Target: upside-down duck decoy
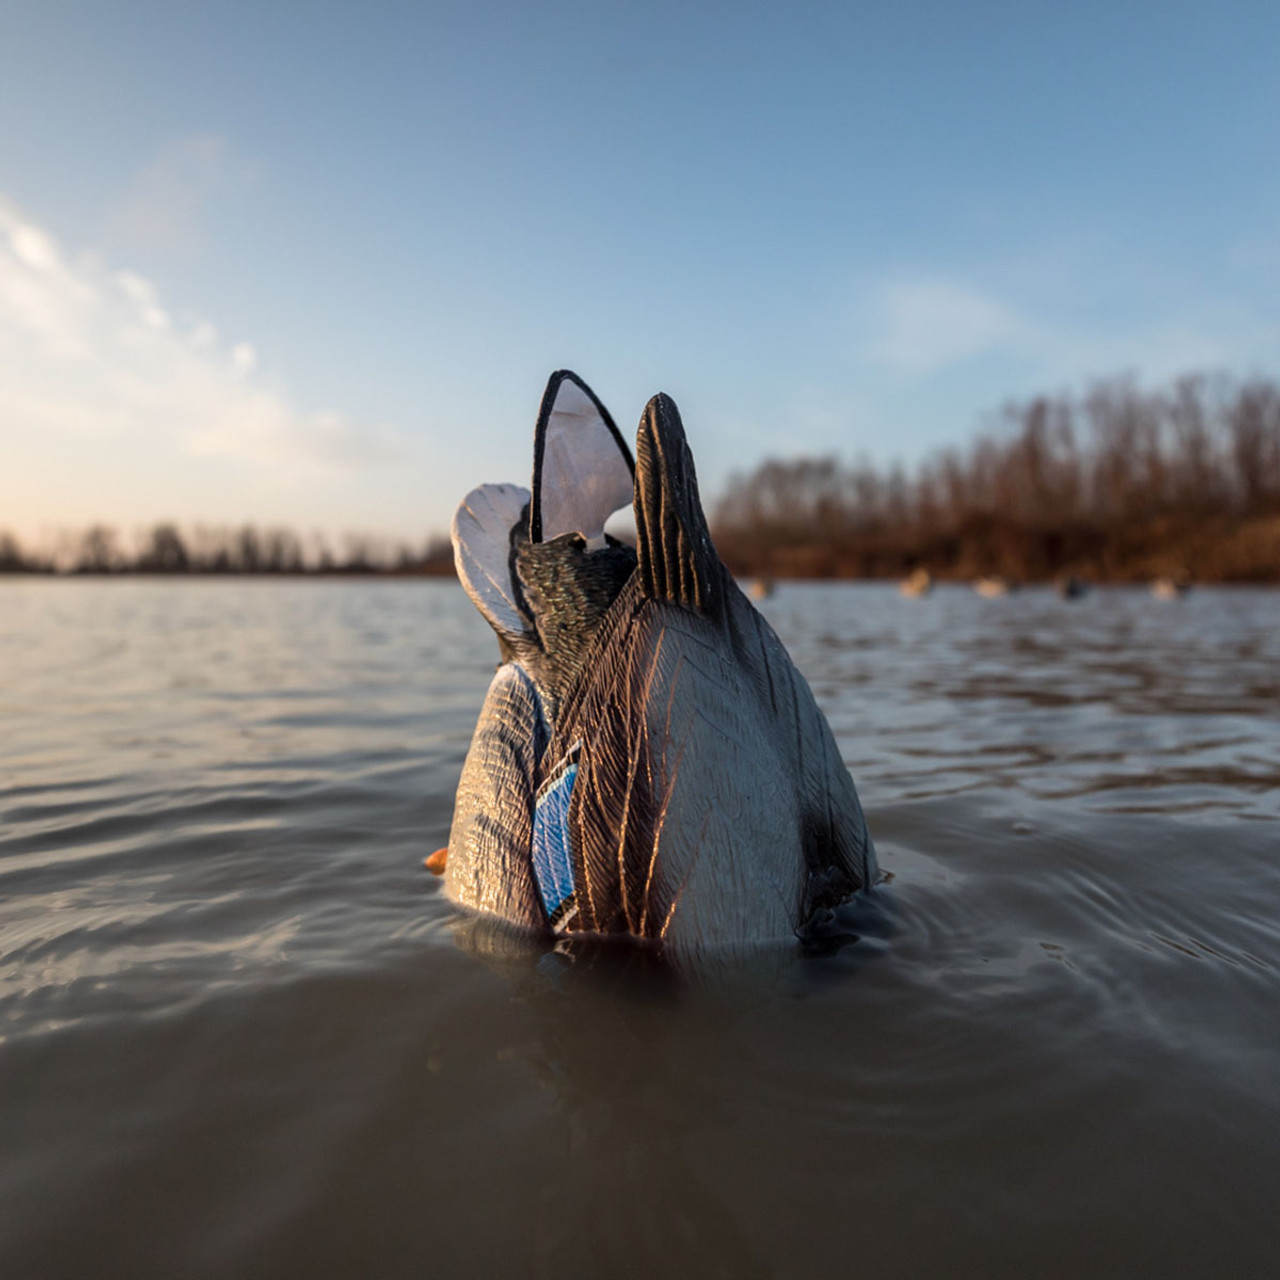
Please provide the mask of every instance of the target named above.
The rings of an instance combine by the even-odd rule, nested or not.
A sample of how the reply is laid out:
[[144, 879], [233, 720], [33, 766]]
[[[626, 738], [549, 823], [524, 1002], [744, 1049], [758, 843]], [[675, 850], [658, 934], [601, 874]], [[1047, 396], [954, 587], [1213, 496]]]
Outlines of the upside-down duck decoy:
[[[874, 880], [877, 868], [861, 805], [825, 717], [772, 629], [739, 589], [712, 544], [680, 415], [671, 399], [659, 394], [646, 406], [637, 435], [636, 463], [610, 415], [589, 387], [572, 372], [559, 371], [548, 382], [536, 424], [531, 492], [512, 484], [487, 484], [468, 493], [455, 514], [452, 531], [458, 577], [497, 635], [501, 661], [485, 700], [459, 783], [447, 855], [446, 892], [456, 903], [545, 934], [625, 935], [687, 952], [793, 938]], [[633, 504], [637, 542], [635, 549], [604, 532], [611, 514]]]

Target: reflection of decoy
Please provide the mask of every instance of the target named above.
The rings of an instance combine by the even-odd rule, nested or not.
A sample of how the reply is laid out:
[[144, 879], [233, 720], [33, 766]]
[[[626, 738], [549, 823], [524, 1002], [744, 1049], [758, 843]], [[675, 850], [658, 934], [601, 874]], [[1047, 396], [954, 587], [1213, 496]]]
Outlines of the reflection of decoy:
[[919, 598], [929, 594], [932, 588], [933, 580], [928, 570], [922, 567], [918, 567], [900, 583], [900, 591], [903, 596], [914, 598]]
[[752, 599], [763, 600], [773, 596], [775, 585], [773, 578], [768, 576], [754, 578], [750, 584], [749, 593]]
[[[670, 945], [685, 954], [787, 937], [875, 880], [875, 858], [855, 789], [830, 728], [774, 632], [734, 583], [711, 541], [681, 420], [672, 400], [655, 396], [640, 421], [636, 465], [606, 410], [577, 376], [563, 371], [549, 381], [535, 432], [532, 494], [514, 485], [486, 485], [467, 495], [454, 518], [453, 537], [459, 578], [497, 634], [503, 662], [491, 684], [460, 780], [447, 857], [446, 892], [457, 902], [545, 934], [620, 934]], [[634, 550], [602, 532], [611, 512], [633, 503], [638, 541]]]
[[1088, 586], [1082, 579], [1070, 574], [1061, 574], [1055, 580], [1055, 590], [1058, 596], [1065, 600], [1078, 599], [1087, 593]]
[[1015, 585], [1001, 575], [989, 575], [979, 579], [974, 583], [974, 588], [978, 594], [984, 598], [996, 598], [1005, 596], [1016, 589]]
[[[513, 1243], [524, 1252], [516, 1273], [538, 1280], [563, 1280], [567, 1276], [728, 1276], [757, 1280], [777, 1273], [767, 1263], [749, 1211], [725, 1188], [723, 1176], [689, 1139], [701, 1126], [728, 1129], [742, 1100], [741, 1046], [735, 1035], [738, 984], [729, 976], [683, 989], [687, 999], [677, 1001], [675, 976], [663, 954], [652, 948], [585, 939], [560, 941], [550, 952], [490, 916], [466, 915], [451, 926], [458, 944], [504, 979], [505, 1001], [514, 1011], [487, 1015], [511, 1020], [500, 1055], [517, 1062], [540, 1084], [537, 1118], [527, 1126], [548, 1144], [528, 1157], [532, 1176], [523, 1213], [501, 1212], [492, 1219], [494, 1231], [522, 1232]], [[749, 974], [753, 994], [795, 981], [795, 955], [786, 969]], [[439, 1229], [448, 1238], [461, 1234], [451, 1216]], [[474, 989], [485, 999], [490, 983], [477, 980]], [[488, 1236], [481, 1247], [495, 1252]]]
[[1190, 588], [1190, 580], [1188, 575], [1184, 574], [1157, 577], [1152, 583], [1150, 589], [1152, 595], [1161, 600], [1173, 600], [1185, 595]]

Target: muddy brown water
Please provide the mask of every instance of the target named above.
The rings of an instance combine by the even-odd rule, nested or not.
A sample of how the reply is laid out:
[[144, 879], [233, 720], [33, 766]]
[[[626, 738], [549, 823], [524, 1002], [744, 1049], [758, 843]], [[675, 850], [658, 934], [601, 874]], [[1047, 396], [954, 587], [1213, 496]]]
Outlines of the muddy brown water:
[[447, 838], [453, 790], [496, 651], [486, 626], [451, 582], [0, 581], [0, 1275], [7, 1277], [576, 1276], [1257, 1276], [1280, 1273], [1280, 592], [1204, 589], [1164, 604], [1137, 590], [1101, 590], [1073, 603], [1039, 590], [991, 601], [954, 587], [911, 601], [881, 586], [783, 586], [762, 606], [812, 684], [858, 783], [886, 876], [860, 940], [826, 956], [779, 955], [678, 982], [626, 951], [565, 956], [515, 944], [453, 911], [420, 861]]

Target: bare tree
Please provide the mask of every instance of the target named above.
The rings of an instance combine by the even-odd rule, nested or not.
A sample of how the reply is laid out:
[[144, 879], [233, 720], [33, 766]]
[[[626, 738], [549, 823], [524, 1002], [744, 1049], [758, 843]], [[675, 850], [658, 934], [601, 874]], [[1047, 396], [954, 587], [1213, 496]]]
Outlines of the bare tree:
[[125, 558], [120, 548], [116, 530], [106, 525], [97, 524], [90, 527], [81, 537], [74, 563], [74, 571], [82, 573], [107, 573], [123, 567]]
[[0, 531], [0, 572], [8, 573], [25, 572], [29, 571], [34, 567], [24, 554], [18, 540], [8, 532]]
[[149, 538], [137, 562], [137, 568], [144, 572], [175, 573], [187, 572], [191, 566], [185, 542], [176, 525], [167, 522], [156, 525], [150, 532]]

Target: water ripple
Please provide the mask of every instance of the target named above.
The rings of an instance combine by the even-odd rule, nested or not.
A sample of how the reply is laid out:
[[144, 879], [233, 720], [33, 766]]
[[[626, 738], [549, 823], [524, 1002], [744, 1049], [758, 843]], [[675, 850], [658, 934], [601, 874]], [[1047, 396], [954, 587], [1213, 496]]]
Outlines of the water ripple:
[[556, 1274], [821, 1274], [835, 1258], [875, 1275], [1265, 1274], [1280, 1252], [1271, 1202], [1280, 1167], [1279, 1030], [1280, 596], [1262, 591], [1197, 591], [1172, 606], [1116, 588], [1068, 604], [1041, 590], [991, 602], [956, 588], [909, 602], [887, 588], [785, 585], [763, 606], [813, 684], [857, 781], [887, 874], [852, 943], [821, 957], [771, 953], [683, 987], [624, 956], [553, 955], [454, 913], [420, 860], [446, 839], [458, 773], [495, 655], [491, 637], [458, 588], [448, 583], [171, 583], [0, 582], [0, 1126], [0, 1267], [6, 1275]]

